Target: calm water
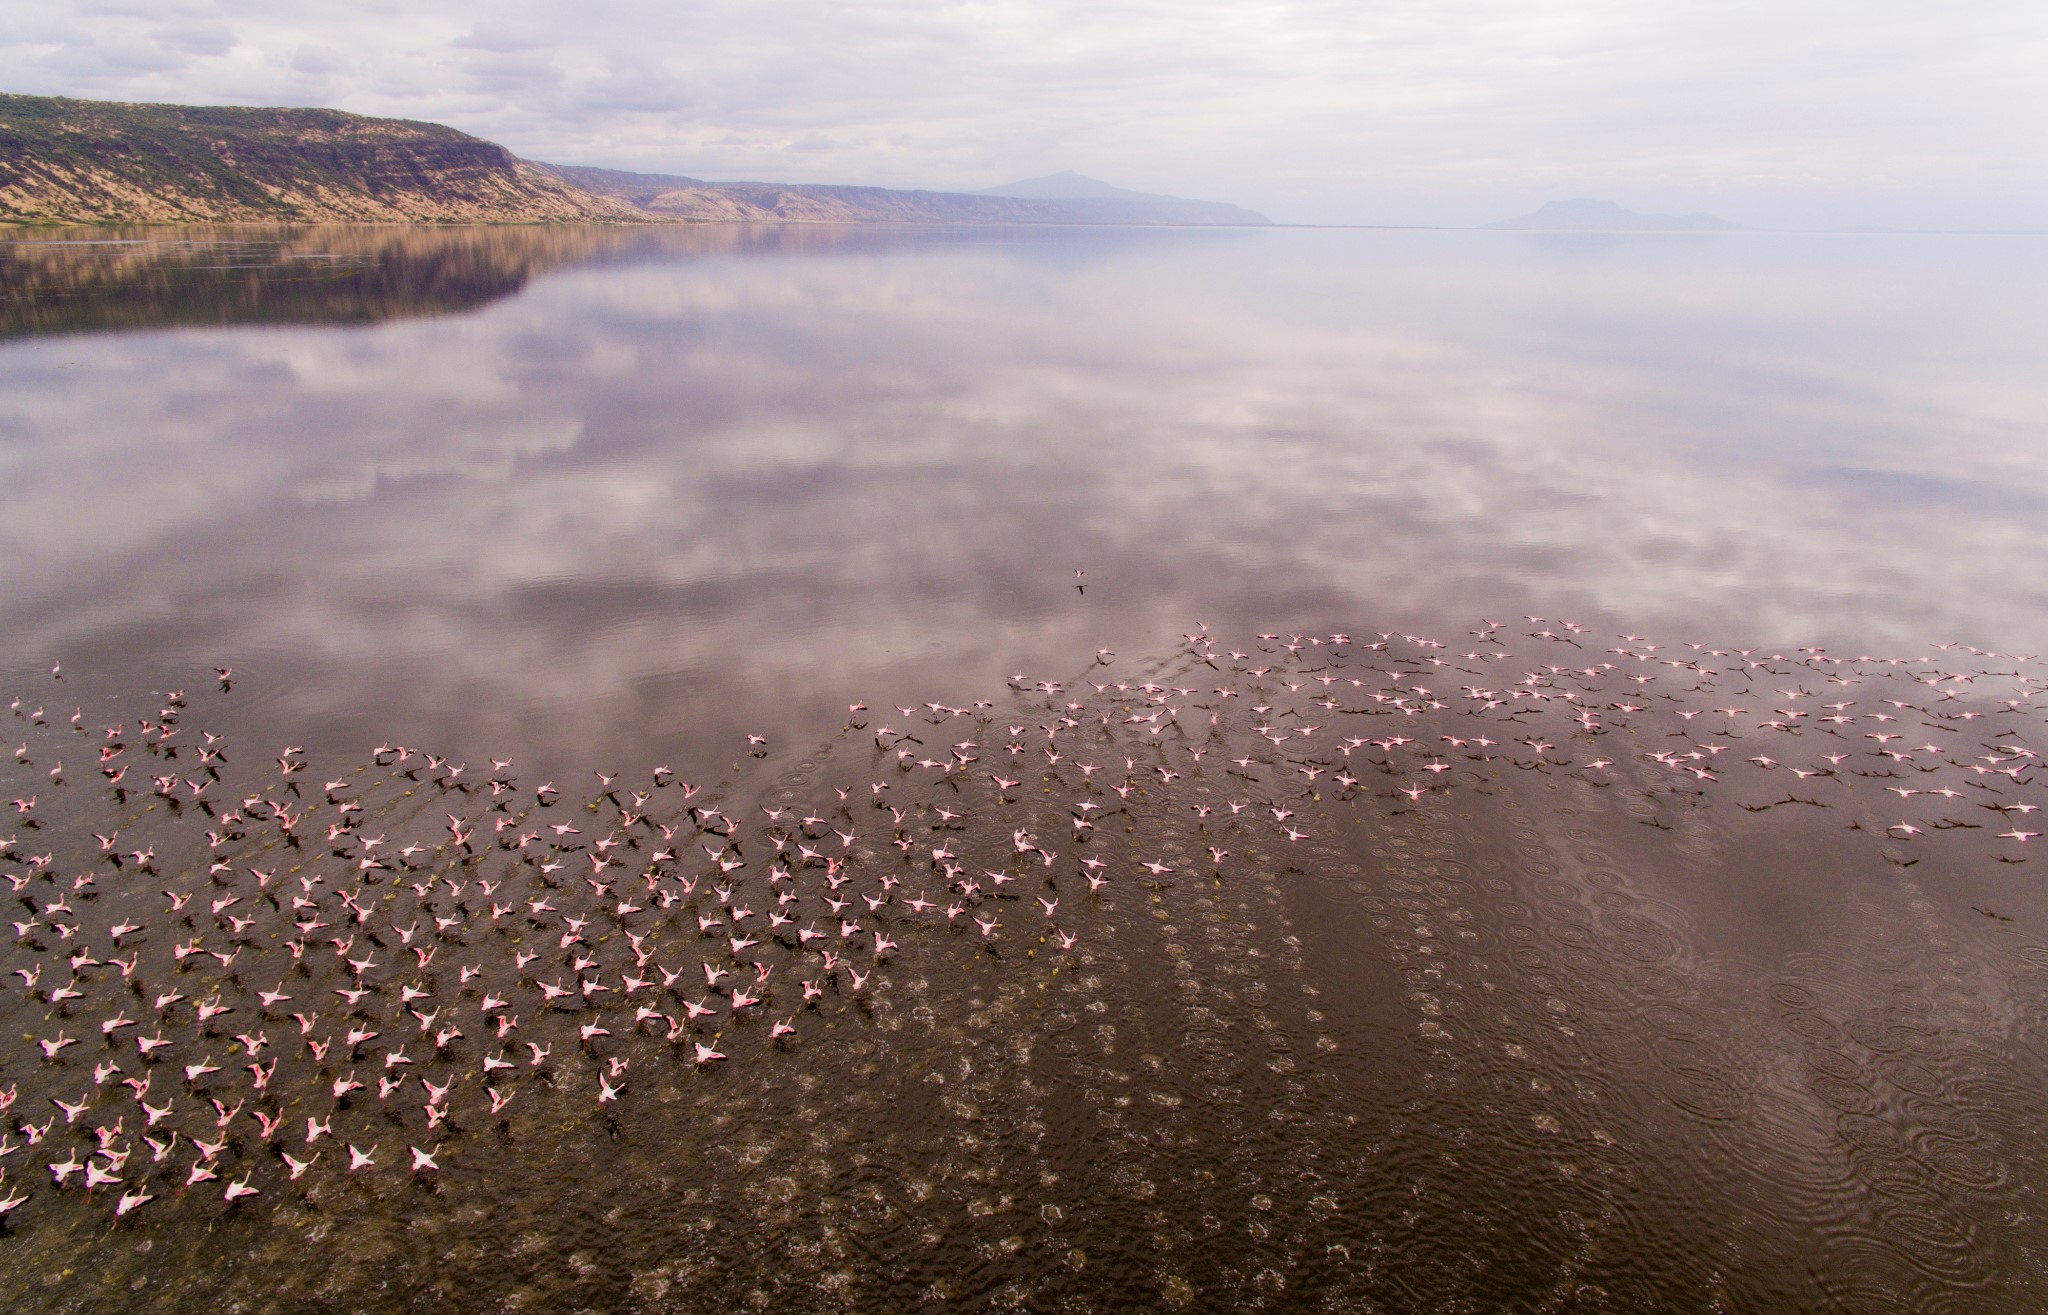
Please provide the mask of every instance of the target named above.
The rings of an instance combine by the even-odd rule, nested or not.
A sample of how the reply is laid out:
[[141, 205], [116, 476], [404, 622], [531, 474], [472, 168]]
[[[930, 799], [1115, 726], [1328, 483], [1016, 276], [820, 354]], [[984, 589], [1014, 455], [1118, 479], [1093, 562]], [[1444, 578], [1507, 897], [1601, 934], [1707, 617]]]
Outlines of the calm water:
[[353, 1309], [2015, 1309], [2040, 1304], [2048, 962], [2031, 808], [2048, 628], [2037, 546], [2048, 527], [2048, 245], [2029, 239], [1790, 237], [1558, 240], [1461, 233], [715, 229], [647, 232], [493, 229], [134, 233], [0, 242], [0, 690], [13, 743], [0, 1089], [13, 1089], [0, 1291], [12, 1308]]

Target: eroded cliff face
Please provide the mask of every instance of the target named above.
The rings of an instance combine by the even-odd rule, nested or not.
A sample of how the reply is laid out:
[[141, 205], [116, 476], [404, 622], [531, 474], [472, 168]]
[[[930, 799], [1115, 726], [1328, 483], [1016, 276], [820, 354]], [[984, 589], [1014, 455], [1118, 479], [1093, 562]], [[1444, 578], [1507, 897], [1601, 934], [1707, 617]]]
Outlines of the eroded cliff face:
[[439, 125], [369, 118], [327, 110], [219, 108], [118, 104], [43, 97], [0, 96], [0, 219], [33, 222], [288, 222], [531, 221], [643, 219], [645, 214], [617, 199], [596, 196], [520, 161], [503, 147]]

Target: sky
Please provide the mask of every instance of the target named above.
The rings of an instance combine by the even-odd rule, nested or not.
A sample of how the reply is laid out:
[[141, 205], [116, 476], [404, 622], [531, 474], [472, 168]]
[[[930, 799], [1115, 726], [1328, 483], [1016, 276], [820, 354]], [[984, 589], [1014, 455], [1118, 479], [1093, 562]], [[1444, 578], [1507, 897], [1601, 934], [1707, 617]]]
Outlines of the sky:
[[1222, 4], [1167, 0], [607, 0], [582, 4], [465, 0], [0, 0], [0, 89], [24, 93], [204, 104], [314, 105], [447, 123], [541, 160], [735, 179], [973, 189], [1070, 168], [1129, 188], [1247, 204], [1284, 223], [1483, 224], [1558, 199], [1593, 196], [1654, 213], [1710, 212], [1749, 226], [2048, 229], [2048, 11], [2038, 0], [1983, 0], [1950, 9], [1910, 0], [1330, 0]]

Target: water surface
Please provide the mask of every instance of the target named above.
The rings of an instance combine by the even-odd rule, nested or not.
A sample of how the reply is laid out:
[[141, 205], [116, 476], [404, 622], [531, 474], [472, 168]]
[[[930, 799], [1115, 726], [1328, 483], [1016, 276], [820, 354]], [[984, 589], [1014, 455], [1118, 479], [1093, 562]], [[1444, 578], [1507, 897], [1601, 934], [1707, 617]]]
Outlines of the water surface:
[[[776, 229], [219, 230], [0, 243], [1, 670], [14, 730], [13, 942], [4, 955], [10, 1126], [57, 1124], [5, 1156], [11, 1306], [84, 1310], [150, 1290], [162, 1308], [761, 1308], [2012, 1309], [2038, 1303], [2042, 917], [2029, 824], [2043, 621], [2045, 249], [2029, 240], [1747, 236], [1577, 241], [1472, 233]], [[115, 1123], [122, 1186], [89, 1194], [45, 1171]], [[173, 1096], [174, 1150], [145, 1167], [141, 1102]], [[281, 1066], [255, 1090], [237, 1036], [259, 1023]], [[338, 1121], [318, 1166], [290, 1179], [310, 1115]], [[642, 961], [737, 979], [631, 988]], [[331, 1092], [349, 1074], [412, 1076], [391, 1098]], [[219, 1178], [186, 1185], [194, 1151], [226, 1131]], [[172, 1043], [150, 1060], [110, 1020], [125, 1013]], [[421, 1079], [455, 1084], [441, 1120], [420, 1102]], [[773, 907], [798, 920], [735, 946]], [[378, 1151], [355, 1175], [338, 1141]]]
[[[890, 231], [719, 226], [688, 231], [348, 230], [182, 246], [8, 245], [10, 300], [85, 305], [50, 324], [124, 330], [20, 335], [0, 351], [6, 559], [0, 656], [15, 671], [71, 665], [154, 682], [169, 664], [235, 664], [288, 731], [366, 747], [394, 734], [458, 751], [653, 765], [705, 734], [815, 728], [836, 704], [958, 689], [1107, 646], [1149, 648], [1193, 624], [1340, 628], [1367, 613], [1418, 626], [1533, 613], [1674, 636], [1889, 647], [1957, 637], [1987, 647], [2048, 648], [2040, 585], [2024, 567], [2043, 526], [2042, 247], [2022, 241], [1760, 236], [1558, 243], [1516, 235], [1358, 232]], [[175, 299], [177, 324], [215, 314], [228, 327], [145, 332], [132, 321]]]

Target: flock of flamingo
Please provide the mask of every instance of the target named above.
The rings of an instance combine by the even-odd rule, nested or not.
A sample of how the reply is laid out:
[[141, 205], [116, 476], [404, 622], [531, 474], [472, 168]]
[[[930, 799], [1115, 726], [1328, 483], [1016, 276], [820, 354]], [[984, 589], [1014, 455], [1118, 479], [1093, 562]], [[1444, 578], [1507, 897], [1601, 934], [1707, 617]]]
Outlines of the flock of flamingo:
[[[796, 804], [691, 784], [664, 766], [637, 780], [599, 773], [590, 791], [522, 783], [504, 758], [482, 770], [397, 744], [330, 776], [301, 745], [252, 754], [199, 726], [184, 694], [109, 725], [67, 704], [63, 670], [11, 702], [0, 869], [11, 904], [0, 1005], [0, 1221], [61, 1197], [99, 1203], [116, 1218], [273, 1196], [312, 1176], [404, 1175], [431, 1182], [487, 1129], [515, 1127], [538, 1084], [599, 1112], [632, 1099], [645, 1073], [711, 1082], [730, 1063], [799, 1063], [813, 1016], [886, 990], [894, 958], [932, 942], [1004, 958], [1068, 953], [1093, 930], [1096, 904], [1122, 883], [1233, 880], [1252, 866], [1283, 871], [1332, 811], [1369, 807], [1381, 827], [1517, 769], [1568, 777], [1591, 790], [1625, 782], [1670, 806], [1834, 807], [1893, 856], [1975, 834], [1988, 861], [2026, 862], [2038, 837], [2035, 734], [2048, 673], [2034, 658], [1949, 645], [1892, 658], [1603, 638], [1579, 624], [1531, 617], [1514, 626], [1484, 620], [1457, 641], [1401, 633], [1263, 634], [1235, 648], [1200, 627], [1137, 678], [1104, 649], [1078, 679], [1015, 678], [996, 701], [850, 708], [841, 743], [857, 746], [866, 768]], [[1188, 844], [1151, 850], [1125, 822], [1141, 809], [1168, 820]]]

